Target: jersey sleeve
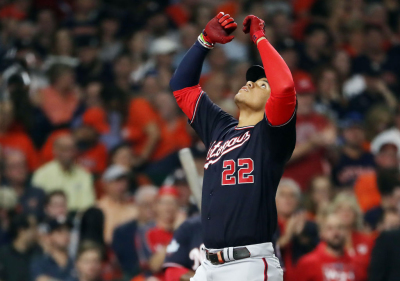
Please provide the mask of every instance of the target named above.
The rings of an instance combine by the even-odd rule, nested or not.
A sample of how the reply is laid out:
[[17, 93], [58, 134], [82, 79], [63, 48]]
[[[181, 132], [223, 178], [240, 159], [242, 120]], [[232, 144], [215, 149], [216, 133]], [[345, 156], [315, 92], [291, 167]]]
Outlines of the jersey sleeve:
[[292, 154], [295, 147], [296, 141], [296, 110], [295, 110], [289, 120], [285, 123], [281, 125], [277, 126], [272, 125], [269, 120], [267, 115], [265, 115], [265, 120], [264, 124], [265, 128], [267, 143], [270, 152], [270, 156], [274, 163], [282, 164], [277, 166], [285, 165], [290, 158]]
[[191, 232], [189, 223], [186, 221], [175, 231], [173, 239], [167, 247], [167, 251], [165, 260], [163, 266], [164, 268], [173, 267], [177, 267], [186, 268], [190, 269], [192, 266], [192, 262], [189, 257], [190, 250], [190, 239], [192, 232]]
[[201, 89], [200, 84], [192, 87], [188, 87], [178, 91], [173, 92], [179, 106], [188, 118], [189, 122], [206, 146], [208, 147], [216, 130], [221, 130], [233, 122], [235, 122], [235, 119], [211, 101], [207, 94]]

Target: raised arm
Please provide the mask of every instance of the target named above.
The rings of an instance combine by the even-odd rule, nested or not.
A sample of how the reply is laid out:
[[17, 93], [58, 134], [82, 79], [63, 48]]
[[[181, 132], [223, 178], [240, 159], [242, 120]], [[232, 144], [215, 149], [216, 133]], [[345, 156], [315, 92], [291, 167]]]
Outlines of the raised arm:
[[193, 118], [196, 104], [199, 97], [202, 91], [199, 85], [200, 76], [204, 60], [209, 50], [213, 48], [216, 42], [217, 43], [225, 44], [233, 40], [234, 36], [229, 35], [237, 28], [237, 25], [229, 14], [225, 15], [222, 11], [208, 23], [196, 42], [188, 51], [179, 65], [170, 82], [170, 86], [173, 91], [178, 104], [190, 120]]
[[296, 105], [296, 94], [291, 73], [283, 59], [265, 37], [264, 28], [264, 21], [255, 16], [251, 15], [246, 17], [243, 23], [243, 31], [250, 34], [253, 41], [257, 45], [262, 61], [267, 79], [271, 89], [271, 94], [266, 104], [266, 116], [271, 125], [276, 126], [281, 126], [290, 120], [294, 113]]

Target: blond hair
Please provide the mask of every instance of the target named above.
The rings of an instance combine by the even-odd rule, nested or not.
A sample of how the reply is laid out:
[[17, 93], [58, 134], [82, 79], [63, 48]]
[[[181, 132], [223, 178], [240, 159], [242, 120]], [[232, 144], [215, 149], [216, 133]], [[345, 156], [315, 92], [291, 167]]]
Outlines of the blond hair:
[[363, 215], [360, 207], [354, 195], [344, 192], [337, 194], [333, 201], [330, 205], [328, 209], [328, 214], [335, 213], [340, 206], [345, 205], [351, 207], [356, 217], [353, 226], [353, 228], [357, 230], [362, 230], [363, 226]]

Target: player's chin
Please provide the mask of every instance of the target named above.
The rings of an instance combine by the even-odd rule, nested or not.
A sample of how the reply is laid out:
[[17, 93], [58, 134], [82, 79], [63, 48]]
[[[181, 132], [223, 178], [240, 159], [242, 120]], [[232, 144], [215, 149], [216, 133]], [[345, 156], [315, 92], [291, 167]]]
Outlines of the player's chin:
[[237, 94], [236, 94], [234, 98], [234, 101], [237, 105], [237, 103], [241, 103], [242, 102], [244, 98], [244, 93], [243, 93], [244, 91], [243, 90], [239, 90]]

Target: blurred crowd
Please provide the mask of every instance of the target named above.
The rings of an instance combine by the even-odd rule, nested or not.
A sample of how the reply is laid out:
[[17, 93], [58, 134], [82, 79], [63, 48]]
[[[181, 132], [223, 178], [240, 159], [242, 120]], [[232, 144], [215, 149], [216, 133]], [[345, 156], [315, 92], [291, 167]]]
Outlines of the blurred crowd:
[[[190, 146], [200, 176], [207, 151], [177, 106], [169, 86], [169, 81], [177, 65], [210, 19], [220, 11], [231, 14], [240, 25], [246, 15], [253, 14], [265, 20], [267, 38], [283, 57], [292, 72], [298, 97], [297, 120], [297, 144], [279, 186], [276, 199], [279, 225], [275, 241], [277, 252], [285, 269], [285, 280], [321, 280], [308, 277], [328, 257], [321, 245], [343, 256], [338, 257], [343, 264], [356, 261], [360, 266], [362, 280], [398, 280], [392, 271], [400, 270], [393, 248], [400, 250], [400, 63], [400, 2], [395, 0], [140, 0], [0, 0], [0, 281], [32, 281], [164, 280], [163, 265], [167, 247], [180, 223], [199, 213], [178, 158], [178, 150]], [[203, 68], [200, 84], [214, 102], [236, 118], [238, 113], [232, 98], [245, 83], [245, 72], [251, 64], [261, 64], [257, 49], [239, 27], [231, 44], [216, 46], [210, 53]], [[349, 272], [346, 278], [333, 276], [331, 280], [355, 280]]]

